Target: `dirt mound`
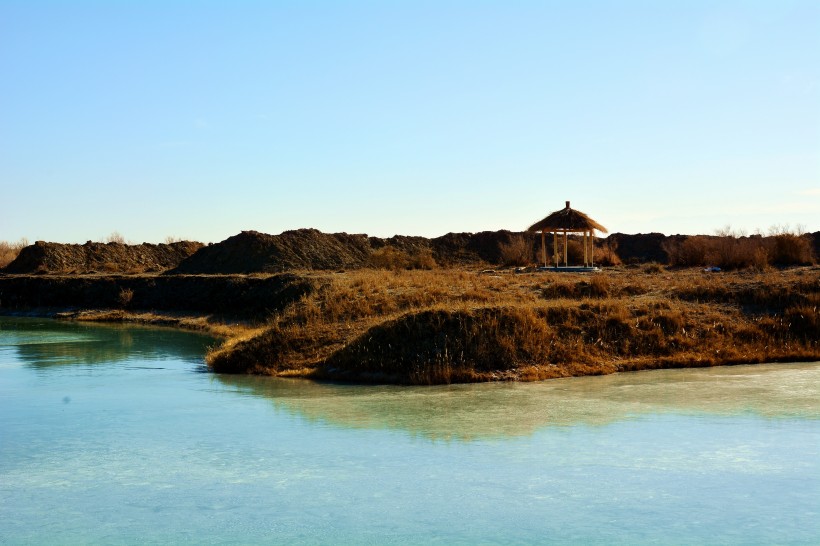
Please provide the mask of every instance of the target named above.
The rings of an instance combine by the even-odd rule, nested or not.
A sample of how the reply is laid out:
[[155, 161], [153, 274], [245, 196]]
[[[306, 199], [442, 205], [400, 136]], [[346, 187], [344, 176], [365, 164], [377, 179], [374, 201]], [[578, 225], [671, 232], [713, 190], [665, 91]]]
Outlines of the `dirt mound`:
[[424, 253], [431, 253], [437, 263], [444, 266], [489, 263], [498, 263], [500, 259], [500, 245], [509, 243], [514, 234], [508, 231], [471, 233], [452, 233], [433, 239], [410, 236], [396, 236], [388, 238], [369, 237], [365, 235], [341, 233], [327, 234], [314, 229], [301, 229], [272, 235], [251, 231], [244, 231], [221, 242], [204, 247], [169, 273], [176, 274], [222, 274], [287, 271], [297, 269], [319, 270], [354, 269], [370, 265], [373, 252], [384, 247], [390, 247], [408, 256], [417, 256]]
[[519, 233], [515, 233], [505, 230], [493, 232], [489, 231], [474, 233], [450, 233], [431, 240], [435, 258], [445, 263], [460, 264], [483, 262], [494, 264], [501, 262], [501, 246], [509, 243], [513, 237], [523, 235]]
[[175, 267], [202, 247], [202, 243], [185, 241], [166, 244], [157, 244], [143, 243], [139, 245], [129, 245], [118, 243], [95, 243], [90, 241], [82, 245], [53, 243], [38, 241], [34, 244], [23, 248], [17, 258], [2, 271], [9, 273], [44, 273], [55, 274], [100, 272], [109, 273], [132, 273], [164, 271]]
[[360, 267], [366, 263], [371, 253], [371, 245], [366, 235], [351, 235], [344, 233], [326, 234], [314, 229], [300, 229], [276, 235], [270, 235], [252, 231], [244, 231], [221, 242], [204, 247], [169, 273], [181, 274], [220, 274], [266, 272], [278, 272], [297, 269], [335, 269]]
[[467, 311], [430, 310], [407, 315], [371, 328], [364, 335], [333, 355], [323, 363], [324, 373], [338, 379], [373, 380], [405, 383], [446, 383], [475, 380], [477, 373], [509, 371], [523, 365], [546, 362], [549, 358], [549, 345], [541, 342], [549, 336], [549, 326], [530, 310], [499, 308], [486, 308]]
[[[525, 261], [541, 262], [541, 243], [538, 234], [504, 231], [471, 233], [451, 233], [435, 238], [397, 235], [389, 238], [368, 237], [362, 234], [324, 233], [314, 229], [300, 229], [273, 235], [252, 231], [244, 231], [219, 243], [204, 246], [195, 242], [130, 245], [115, 243], [87, 243], [83, 245], [38, 242], [23, 249], [17, 258], [2, 271], [9, 273], [50, 273], [55, 274], [96, 272], [109, 273], [164, 272], [177, 274], [209, 274], [270, 273], [294, 270], [323, 270], [354, 269], [373, 265], [373, 253], [388, 246], [405, 258], [399, 262], [413, 264], [413, 257], [430, 256], [440, 266], [482, 266], [504, 264], [504, 249], [517, 241], [532, 248], [526, 251]], [[625, 263], [656, 262], [670, 264], [668, 251], [689, 239], [716, 239], [712, 236], [664, 235], [660, 233], [634, 234], [615, 233], [595, 243], [604, 250], [610, 249]], [[807, 235], [816, 257], [820, 257], [820, 232]], [[552, 256], [552, 236], [546, 239], [547, 255]], [[581, 240], [570, 235], [571, 242]], [[600, 255], [596, 250], [596, 264]]]
[[669, 236], [660, 233], [634, 234], [613, 233], [604, 239], [604, 243], [609, 244], [624, 263], [634, 263], [647, 262], [668, 263], [668, 256], [663, 247], [665, 240], [679, 240], [686, 237], [681, 235]]

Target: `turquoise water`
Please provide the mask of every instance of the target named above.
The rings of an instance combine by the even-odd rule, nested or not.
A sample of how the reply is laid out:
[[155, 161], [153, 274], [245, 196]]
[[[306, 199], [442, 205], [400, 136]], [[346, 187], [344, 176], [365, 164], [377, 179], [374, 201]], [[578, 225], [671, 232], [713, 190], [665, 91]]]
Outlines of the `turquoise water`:
[[131, 327], [111, 327], [0, 317], [0, 544], [164, 544], [168, 543], [395, 544], [557, 543], [564, 544], [820, 544], [820, 364], [784, 364], [638, 373], [527, 384], [498, 384], [421, 388], [332, 385], [296, 380], [212, 375], [205, 370], [201, 359], [209, 340], [191, 333]]

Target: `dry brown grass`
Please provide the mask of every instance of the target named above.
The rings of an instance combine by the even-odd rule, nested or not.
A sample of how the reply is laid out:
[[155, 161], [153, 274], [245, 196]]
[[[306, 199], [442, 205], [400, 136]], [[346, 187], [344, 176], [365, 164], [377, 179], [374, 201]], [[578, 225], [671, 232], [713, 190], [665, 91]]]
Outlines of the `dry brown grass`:
[[530, 380], [660, 367], [696, 366], [791, 359], [820, 359], [820, 269], [706, 274], [699, 270], [655, 271], [625, 268], [592, 275], [571, 275], [558, 273], [478, 275], [458, 270], [412, 271], [363, 270], [338, 274], [315, 274], [310, 277], [318, 288], [273, 316], [262, 334], [214, 351], [207, 357], [211, 367], [220, 372], [296, 375], [360, 381], [384, 381], [422, 384], [513, 379]]
[[531, 237], [523, 235], [513, 235], [508, 243], [503, 243], [499, 244], [499, 252], [502, 265], [509, 266], [529, 266], [535, 262], [535, 257]]
[[124, 322], [147, 325], [162, 326], [169, 326], [194, 331], [201, 332], [222, 340], [221, 347], [228, 349], [238, 343], [258, 336], [266, 330], [266, 325], [228, 320], [213, 316], [208, 316], [180, 313], [165, 313], [116, 310], [84, 310], [55, 313], [54, 317], [64, 320], [74, 320], [84, 322]]
[[5, 241], [0, 241], [0, 269], [5, 267], [17, 258], [21, 250], [29, 244], [27, 239], [23, 238], [18, 241], [13, 243]]
[[372, 252], [369, 260], [372, 267], [379, 269], [384, 269], [396, 271], [407, 269], [413, 269], [430, 270], [438, 267], [431, 250], [427, 249], [422, 249], [414, 253], [408, 253], [402, 250], [386, 245]]
[[716, 236], [692, 236], [682, 240], [668, 240], [663, 246], [668, 256], [670, 265], [686, 267], [695, 266], [716, 266], [730, 270], [750, 268], [760, 270], [773, 266], [811, 265], [815, 260], [812, 251], [812, 243], [809, 237], [799, 231], [791, 231], [787, 228], [774, 228], [768, 236], [757, 235], [747, 236], [742, 233], [725, 228], [717, 231]]
[[617, 266], [623, 264], [617, 253], [617, 241], [607, 239], [596, 245], [593, 257], [595, 264], [608, 267]]

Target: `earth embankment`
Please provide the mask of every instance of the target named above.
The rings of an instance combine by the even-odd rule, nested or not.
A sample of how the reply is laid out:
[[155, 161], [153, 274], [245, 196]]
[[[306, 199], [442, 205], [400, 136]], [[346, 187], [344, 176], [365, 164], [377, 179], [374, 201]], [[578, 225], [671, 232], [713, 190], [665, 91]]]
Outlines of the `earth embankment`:
[[3, 271], [14, 274], [53, 274], [130, 273], [161, 272], [175, 267], [202, 247], [202, 243], [186, 241], [164, 244], [145, 243], [134, 245], [113, 242], [109, 243], [96, 243], [90, 241], [82, 245], [55, 243], [39, 241], [22, 249], [19, 254]]
[[108, 309], [131, 309], [165, 311], [180, 311], [210, 314], [214, 313], [251, 318], [262, 319], [294, 302], [314, 289], [313, 283], [308, 279], [290, 274], [281, 274], [264, 277], [240, 276], [24, 276], [15, 275], [0, 276], [0, 310], [11, 311], [37, 308]]
[[[38, 242], [25, 248], [3, 271], [14, 274], [80, 274], [101, 273], [232, 274], [275, 273], [298, 270], [320, 271], [354, 269], [375, 266], [395, 269], [469, 266], [532, 265], [543, 261], [540, 237], [533, 233], [512, 232], [504, 230], [473, 233], [451, 233], [435, 238], [396, 235], [388, 238], [371, 237], [363, 234], [324, 233], [314, 229], [300, 229], [273, 235], [252, 231], [244, 231], [221, 242], [207, 245], [194, 242], [129, 245], [118, 243], [87, 243], [80, 245]], [[605, 266], [651, 262], [684, 266], [718, 265], [728, 269], [773, 265], [782, 266], [811, 264], [820, 253], [820, 232], [799, 237], [788, 235], [761, 237], [663, 235], [659, 233], [633, 234], [614, 233], [596, 241], [595, 263]], [[578, 263], [584, 259], [578, 238], [570, 236], [567, 251], [570, 263]], [[546, 237], [546, 251], [550, 260], [554, 253], [552, 237]], [[559, 242], [559, 253], [563, 251], [563, 243]]]
[[[323, 270], [356, 269], [373, 265], [373, 254], [387, 247], [410, 259], [423, 255], [431, 255], [436, 265], [443, 266], [486, 264], [498, 264], [502, 259], [502, 247], [523, 234], [505, 231], [470, 233], [451, 233], [440, 237], [430, 238], [397, 235], [389, 238], [370, 237], [364, 234], [324, 233], [314, 229], [300, 229], [273, 235], [252, 231], [244, 231], [221, 242], [203, 247], [167, 274], [208, 274], [267, 273], [294, 270]], [[535, 252], [535, 238], [529, 234], [530, 244]]]

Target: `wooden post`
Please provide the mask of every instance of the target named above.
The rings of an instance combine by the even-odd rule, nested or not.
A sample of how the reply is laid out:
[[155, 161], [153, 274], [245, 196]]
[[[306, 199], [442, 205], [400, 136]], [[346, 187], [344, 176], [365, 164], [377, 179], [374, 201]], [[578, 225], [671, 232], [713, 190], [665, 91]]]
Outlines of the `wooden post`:
[[547, 259], [545, 243], [545, 230], [541, 229], [542, 250], [542, 258], [544, 262], [544, 267], [547, 267]]
[[565, 267], [567, 267], [568, 263], [568, 238], [567, 231], [565, 228], [564, 233], [564, 255]]
[[559, 264], [558, 259], [558, 238], [557, 231], [554, 231], [553, 234], [553, 244], [554, 256], [553, 254], [555, 268], [556, 267], [557, 268]]
[[591, 262], [591, 267], [594, 267], [594, 230], [590, 230], [591, 238], [591, 257], [592, 255]]
[[584, 267], [587, 267], [588, 263], [587, 238], [588, 231], [584, 230], [583, 235], [583, 239], [584, 261]]

